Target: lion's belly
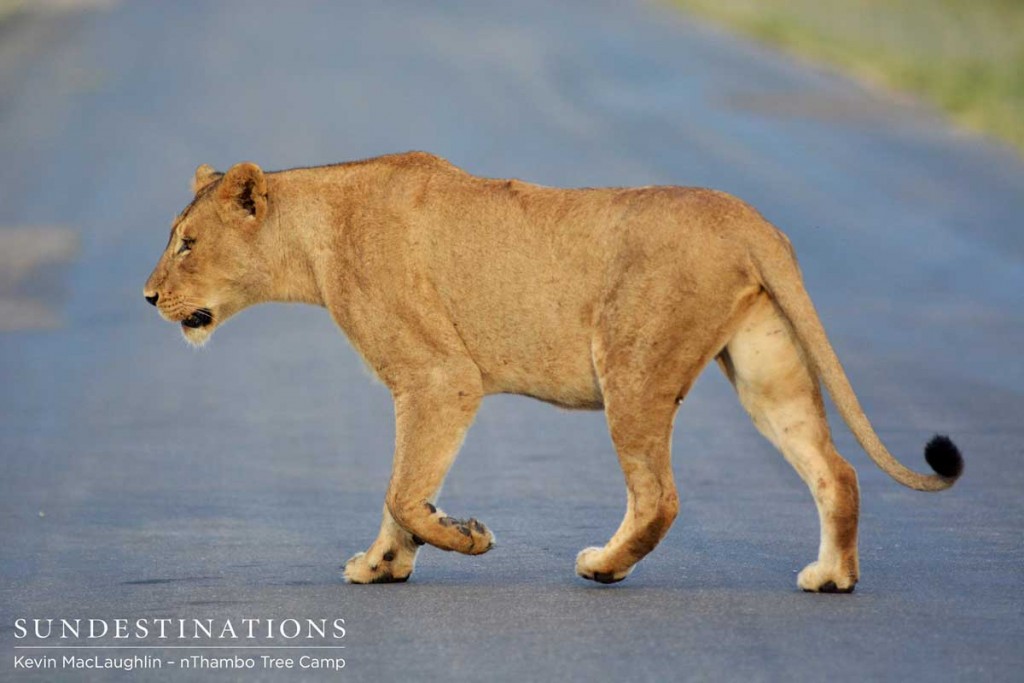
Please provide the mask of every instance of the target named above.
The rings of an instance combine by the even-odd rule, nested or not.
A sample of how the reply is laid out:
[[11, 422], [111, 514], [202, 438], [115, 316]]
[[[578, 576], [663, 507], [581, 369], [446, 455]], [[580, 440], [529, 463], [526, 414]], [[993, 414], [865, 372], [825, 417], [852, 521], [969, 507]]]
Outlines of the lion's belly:
[[469, 213], [492, 218], [445, 224], [446, 234], [432, 234], [431, 280], [441, 297], [469, 353], [482, 372], [487, 393], [522, 393], [566, 407], [601, 408], [602, 398], [592, 359], [594, 315], [610, 253], [600, 230], [601, 216], [590, 218], [579, 206], [563, 206], [566, 197], [559, 193], [547, 198], [545, 192], [529, 201], [485, 202]]
[[522, 353], [510, 348], [506, 352], [473, 354], [483, 373], [485, 392], [490, 393], [512, 393], [526, 395], [565, 407], [596, 409], [602, 407], [602, 397], [592, 362], [588, 343], [542, 343], [535, 345], [532, 353]]
[[569, 408], [601, 408], [602, 398], [592, 359], [592, 331], [589, 306], [578, 298], [562, 292], [533, 290], [505, 296], [491, 296], [487, 302], [469, 300], [453, 306], [454, 322], [470, 354], [481, 370], [486, 392], [523, 394]]

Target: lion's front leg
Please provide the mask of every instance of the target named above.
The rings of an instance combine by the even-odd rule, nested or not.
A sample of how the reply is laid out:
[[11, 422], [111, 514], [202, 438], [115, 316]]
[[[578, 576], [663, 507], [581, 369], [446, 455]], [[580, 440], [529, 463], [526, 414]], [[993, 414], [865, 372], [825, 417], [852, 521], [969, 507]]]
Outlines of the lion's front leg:
[[366, 552], [357, 553], [346, 562], [343, 573], [347, 582], [361, 584], [406, 582], [413, 571], [418, 550], [422, 543], [396, 523], [385, 505], [381, 527], [378, 537]]
[[427, 379], [395, 392], [396, 428], [396, 447], [392, 475], [388, 490], [381, 532], [369, 550], [350, 559], [345, 568], [345, 578], [352, 583], [372, 583], [405, 581], [412, 571], [418, 546], [427, 543], [443, 549], [469, 554], [482, 554], [494, 546], [494, 535], [477, 519], [457, 519], [436, 508], [435, 499], [479, 406], [483, 394], [478, 370], [474, 367], [461, 367], [456, 369], [437, 370]]

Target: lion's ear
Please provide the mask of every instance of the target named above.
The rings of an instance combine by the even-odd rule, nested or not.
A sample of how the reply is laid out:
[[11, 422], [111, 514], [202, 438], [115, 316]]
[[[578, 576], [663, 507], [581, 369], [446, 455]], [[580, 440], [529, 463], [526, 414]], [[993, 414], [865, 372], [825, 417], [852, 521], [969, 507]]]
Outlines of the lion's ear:
[[207, 164], [202, 164], [196, 169], [194, 177], [192, 181], [192, 190], [193, 194], [197, 194], [211, 183], [223, 176], [224, 174], [216, 171], [213, 167]]
[[217, 189], [218, 209], [223, 219], [229, 222], [239, 221], [256, 225], [260, 224], [266, 214], [267, 206], [267, 183], [262, 169], [256, 164], [249, 162], [241, 162], [228, 170]]

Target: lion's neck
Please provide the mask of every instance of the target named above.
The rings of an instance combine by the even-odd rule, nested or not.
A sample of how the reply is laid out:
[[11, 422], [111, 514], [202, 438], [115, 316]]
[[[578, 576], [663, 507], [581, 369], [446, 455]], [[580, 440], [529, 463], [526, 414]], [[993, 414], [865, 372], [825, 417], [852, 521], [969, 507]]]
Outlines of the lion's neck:
[[307, 208], [296, 212], [286, 201], [274, 201], [274, 179], [269, 175], [271, 203], [267, 221], [261, 228], [267, 231], [262, 240], [267, 278], [264, 283], [260, 298], [266, 301], [304, 303], [323, 306], [324, 302], [319, 281], [317, 264], [318, 258], [311, 236], [318, 218]]

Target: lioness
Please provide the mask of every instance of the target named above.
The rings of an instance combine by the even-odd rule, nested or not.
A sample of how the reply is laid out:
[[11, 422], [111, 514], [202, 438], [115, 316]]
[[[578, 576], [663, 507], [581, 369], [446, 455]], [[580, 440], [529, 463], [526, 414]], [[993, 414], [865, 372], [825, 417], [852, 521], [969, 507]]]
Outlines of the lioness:
[[223, 174], [200, 165], [193, 180], [194, 198], [173, 223], [169, 243], [145, 286], [144, 296], [194, 344], [203, 344], [218, 325], [248, 306], [273, 300], [323, 305], [393, 395], [397, 426], [394, 462], [379, 535], [368, 550], [349, 559], [343, 574], [352, 583], [404, 582], [410, 577], [421, 544], [476, 555], [493, 548], [494, 536], [479, 520], [453, 518], [436, 506], [436, 497], [484, 395], [503, 392], [528, 395], [566, 408], [603, 409], [627, 483], [627, 508], [622, 524], [605, 546], [583, 549], [575, 560], [578, 576], [603, 583], [619, 582], [665, 536], [679, 508], [670, 462], [671, 431], [677, 407], [707, 362], [717, 360], [761, 433], [778, 448], [809, 486], [819, 512], [821, 531], [819, 558], [801, 571], [796, 583], [807, 592], [852, 592], [859, 576], [857, 540], [859, 493], [855, 471], [834, 449], [819, 386], [820, 378], [858, 441], [879, 467], [901, 484], [924, 492], [946, 489], [962, 474], [962, 455], [947, 437], [937, 435], [924, 449], [934, 475], [915, 474], [891, 456], [868, 422], [811, 304], [788, 239], [749, 205], [720, 191], [679, 187], [556, 189], [523, 182], [476, 177], [431, 154], [413, 152], [336, 165], [265, 173], [254, 163], [239, 163]]

